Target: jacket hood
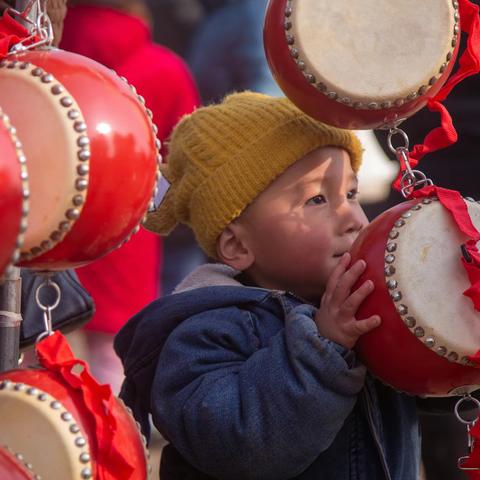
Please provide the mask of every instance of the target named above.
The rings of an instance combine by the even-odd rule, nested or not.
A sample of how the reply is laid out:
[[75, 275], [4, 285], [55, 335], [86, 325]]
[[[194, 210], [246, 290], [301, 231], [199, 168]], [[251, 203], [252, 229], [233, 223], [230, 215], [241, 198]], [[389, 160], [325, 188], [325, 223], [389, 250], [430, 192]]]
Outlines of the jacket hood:
[[218, 264], [207, 264], [200, 267], [184, 280], [172, 294], [156, 300], [132, 318], [120, 331], [115, 338], [114, 347], [124, 366], [125, 379], [120, 396], [133, 411], [135, 416], [142, 426], [143, 433], [148, 437], [148, 417], [151, 389], [159, 356], [170, 333], [184, 320], [208, 310], [262, 301], [266, 297], [272, 294], [271, 290], [244, 286], [234, 278], [239, 272], [227, 266]]

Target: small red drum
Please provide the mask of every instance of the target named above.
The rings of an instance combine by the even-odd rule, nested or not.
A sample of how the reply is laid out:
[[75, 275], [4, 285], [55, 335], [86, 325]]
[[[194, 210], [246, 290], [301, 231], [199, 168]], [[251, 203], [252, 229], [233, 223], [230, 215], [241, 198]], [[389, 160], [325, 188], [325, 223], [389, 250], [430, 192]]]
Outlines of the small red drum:
[[0, 110], [0, 224], [1, 228], [0, 243], [0, 278], [9, 265], [19, 260], [19, 250], [23, 241], [23, 233], [27, 227], [28, 199], [29, 194], [27, 180], [26, 159], [23, 153], [21, 144], [17, 137], [15, 128], [11, 125], [8, 117]]
[[55, 49], [46, 49], [18, 54], [0, 62], [0, 103], [14, 123], [23, 142], [30, 175], [30, 187], [32, 208], [20, 265], [37, 269], [54, 270], [80, 266], [96, 259], [117, 247], [137, 229], [152, 199], [157, 178], [159, 154], [159, 144], [149, 110], [145, 109], [144, 100], [127, 83], [111, 70], [83, 56]]
[[[95, 431], [92, 417], [80, 393], [64, 382], [58, 374], [42, 369], [19, 369], [0, 374], [0, 445], [11, 452], [39, 478], [68, 480], [72, 479], [97, 479], [97, 453], [95, 449]], [[114, 405], [116, 424], [116, 432], [121, 432], [123, 441], [127, 438], [129, 455], [135, 466], [134, 472], [129, 476], [129, 480], [145, 480], [150, 478], [148, 463], [148, 451], [134, 420], [119, 399]], [[1, 476], [2, 480], [26, 478], [31, 477], [17, 477]]]
[[0, 446], [0, 478], [3, 480], [36, 480], [40, 477], [33, 471], [33, 467], [31, 464], [25, 463], [23, 456], [20, 454], [16, 454], [10, 450]]
[[450, 0], [404, 0], [400, 2], [371, 0], [270, 0], [267, 9], [264, 32], [264, 41], [267, 59], [275, 79], [289, 99], [309, 115], [321, 121], [341, 128], [358, 129], [373, 129], [410, 116], [426, 105], [428, 99], [437, 93], [450, 74], [459, 46], [459, 19], [458, 2]]
[[[468, 239], [461, 233], [450, 214], [436, 198], [407, 201], [383, 213], [362, 231], [352, 247], [352, 261], [363, 258], [368, 265], [359, 282], [372, 279], [376, 289], [362, 304], [357, 313], [358, 319], [379, 313], [383, 323], [376, 329], [360, 338], [356, 348], [360, 358], [375, 376], [398, 390], [422, 396], [437, 396], [460, 395], [480, 388], [480, 369], [474, 367], [468, 359], [480, 350], [480, 312], [476, 311], [471, 300], [462, 293], [471, 286], [461, 261], [461, 247]], [[480, 228], [480, 204], [466, 201], [475, 228]]]

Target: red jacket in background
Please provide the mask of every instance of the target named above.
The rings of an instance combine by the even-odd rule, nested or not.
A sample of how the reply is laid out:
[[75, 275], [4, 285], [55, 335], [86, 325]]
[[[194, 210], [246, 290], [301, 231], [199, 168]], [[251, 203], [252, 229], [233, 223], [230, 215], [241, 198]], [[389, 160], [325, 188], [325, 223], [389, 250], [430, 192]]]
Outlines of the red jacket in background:
[[[199, 103], [197, 91], [192, 78], [183, 61], [171, 51], [152, 42], [149, 28], [141, 19], [110, 8], [91, 5], [70, 6], [65, 22], [61, 48], [87, 56], [114, 70], [129, 81], [145, 99], [147, 107], [153, 111], [153, 119], [159, 130], [158, 137], [163, 143], [181, 116], [192, 111]], [[78, 276], [95, 301], [97, 312], [86, 328], [114, 334], [132, 316], [158, 296], [161, 261], [161, 242], [158, 236], [142, 229], [130, 241], [121, 248], [94, 262], [77, 270]]]

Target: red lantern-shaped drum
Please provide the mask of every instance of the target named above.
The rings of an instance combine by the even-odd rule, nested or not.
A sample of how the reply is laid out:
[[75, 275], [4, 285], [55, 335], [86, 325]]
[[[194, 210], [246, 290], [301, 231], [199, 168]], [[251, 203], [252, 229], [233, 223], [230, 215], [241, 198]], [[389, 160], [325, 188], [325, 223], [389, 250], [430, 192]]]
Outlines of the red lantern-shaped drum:
[[289, 99], [309, 115], [331, 125], [353, 129], [372, 129], [408, 117], [426, 105], [427, 101], [438, 92], [450, 73], [458, 50], [459, 26], [458, 2], [450, 0], [404, 0], [399, 2], [368, 0], [270, 0], [265, 18], [264, 41], [267, 58], [275, 79]]
[[54, 270], [78, 266], [94, 260], [117, 247], [137, 229], [152, 199], [157, 178], [159, 154], [155, 128], [141, 97], [128, 84], [109, 69], [83, 56], [55, 49], [46, 49], [22, 53], [0, 62], [0, 103], [15, 125], [23, 143], [29, 171], [32, 208], [20, 265], [38, 269]]
[[[38, 478], [67, 480], [74, 479], [92, 479], [105, 478], [97, 474], [97, 463], [99, 458], [98, 441], [92, 415], [84, 399], [78, 390], [71, 387], [56, 373], [42, 369], [19, 369], [0, 374], [0, 443], [22, 461]], [[126, 480], [147, 480], [150, 476], [147, 460], [148, 453], [134, 420], [120, 401], [116, 400], [111, 409], [116, 421], [113, 440], [117, 446], [121, 443], [122, 450], [128, 452], [130, 463], [134, 468], [132, 472], [123, 472], [119, 478]], [[34, 477], [10, 476], [1, 476], [2, 479], [21, 479]], [[2, 468], [2, 463], [0, 454], [0, 473]]]
[[22, 146], [17, 137], [15, 128], [11, 125], [9, 119], [0, 108], [0, 224], [1, 228], [0, 243], [0, 278], [9, 265], [17, 261], [19, 257], [19, 249], [23, 240], [23, 233], [27, 227], [28, 199], [27, 171], [25, 165], [26, 160], [22, 150]]
[[[417, 395], [436, 396], [459, 395], [480, 388], [480, 370], [467, 359], [480, 351], [480, 312], [476, 311], [470, 299], [462, 294], [471, 286], [461, 261], [461, 247], [468, 239], [461, 233], [450, 214], [436, 198], [407, 201], [385, 212], [376, 219], [359, 235], [352, 248], [352, 261], [363, 258], [368, 266], [359, 281], [374, 280], [375, 290], [363, 303], [357, 313], [358, 319], [379, 313], [383, 323], [376, 329], [360, 338], [356, 347], [358, 355], [373, 374], [396, 389]], [[476, 228], [480, 228], [480, 204], [466, 201], [471, 219]]]

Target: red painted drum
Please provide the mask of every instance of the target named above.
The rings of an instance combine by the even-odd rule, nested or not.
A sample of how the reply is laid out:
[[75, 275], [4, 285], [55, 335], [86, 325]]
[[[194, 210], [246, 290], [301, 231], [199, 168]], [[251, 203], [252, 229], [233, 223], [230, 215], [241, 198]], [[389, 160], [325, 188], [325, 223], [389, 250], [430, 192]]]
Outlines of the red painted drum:
[[0, 103], [15, 125], [23, 143], [29, 171], [32, 210], [19, 265], [36, 269], [55, 270], [79, 266], [91, 262], [122, 244], [139, 226], [153, 197], [158, 174], [159, 144], [149, 110], [145, 107], [143, 98], [113, 71], [86, 57], [56, 49], [43, 49], [19, 54], [0, 61]]
[[8, 266], [16, 262], [19, 257], [19, 249], [23, 241], [23, 233], [27, 227], [28, 199], [27, 171], [25, 166], [26, 160], [22, 150], [22, 146], [16, 134], [16, 130], [11, 124], [8, 118], [0, 108], [0, 228], [1, 232], [0, 239], [0, 278], [4, 273]]
[[[95, 431], [91, 413], [79, 391], [69, 386], [57, 373], [38, 368], [14, 370], [0, 374], [0, 445], [12, 452], [38, 476], [33, 478], [54, 479], [95, 479], [104, 477], [97, 474], [97, 456]], [[120, 400], [116, 400], [112, 407], [116, 422], [116, 427], [113, 442], [121, 433], [121, 442], [128, 438], [128, 450], [130, 459], [135, 467], [134, 471], [128, 476], [128, 480], [146, 480], [151, 478], [147, 461], [148, 455], [144, 442], [133, 418]], [[1, 475], [2, 480], [31, 477], [10, 477]], [[0, 473], [2, 468], [2, 463], [0, 459]]]
[[39, 478], [32, 469], [32, 465], [25, 463], [23, 456], [20, 454], [16, 454], [10, 450], [0, 447], [0, 478], [3, 480], [35, 480]]
[[[435, 197], [421, 200], [409, 200], [381, 214], [359, 235], [352, 248], [352, 260], [365, 259], [367, 267], [359, 282], [372, 279], [376, 289], [362, 304], [357, 313], [358, 318], [365, 318], [378, 313], [382, 318], [382, 325], [359, 339], [356, 349], [360, 358], [375, 376], [396, 389], [412, 394], [426, 396], [439, 396], [460, 395], [480, 388], [480, 371], [468, 359], [480, 350], [480, 312], [476, 311], [470, 299], [462, 294], [471, 286], [461, 261], [461, 245], [467, 241], [466, 236], [460, 232], [451, 215]], [[480, 228], [480, 207], [478, 203], [466, 201], [470, 217], [476, 228]]]
[[270, 0], [265, 18], [264, 41], [266, 55], [274, 77], [286, 95], [302, 110], [316, 119], [341, 128], [358, 129], [374, 129], [410, 116], [426, 105], [427, 101], [438, 92], [449, 76], [458, 50], [460, 32], [458, 2], [450, 0], [404, 0], [400, 2], [380, 2], [373, 0]]

